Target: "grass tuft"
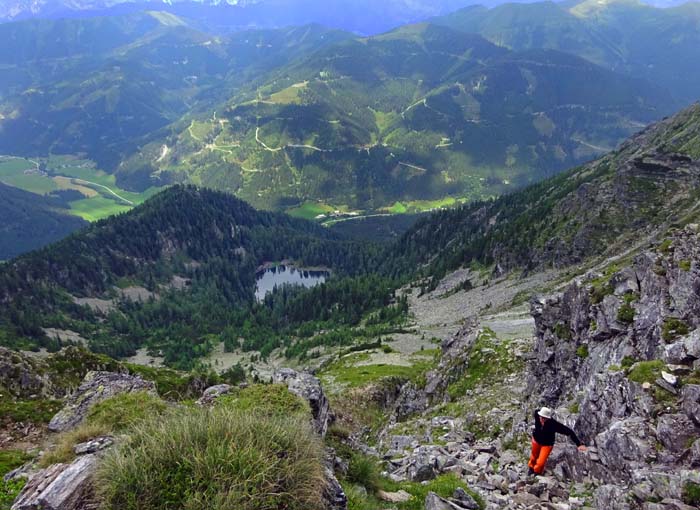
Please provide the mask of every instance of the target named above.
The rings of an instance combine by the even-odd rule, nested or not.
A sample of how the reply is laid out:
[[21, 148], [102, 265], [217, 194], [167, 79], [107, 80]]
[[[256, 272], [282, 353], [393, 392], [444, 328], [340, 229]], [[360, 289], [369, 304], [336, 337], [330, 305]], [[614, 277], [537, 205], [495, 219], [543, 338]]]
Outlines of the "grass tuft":
[[135, 510], [196, 509], [206, 508], [248, 510], [315, 510], [321, 508], [321, 498], [324, 481], [321, 442], [312, 432], [308, 420], [297, 417], [276, 417], [218, 406], [210, 409], [191, 408], [169, 413], [165, 418], [146, 422], [132, 433], [129, 440], [107, 454], [98, 471], [96, 485], [103, 509]]

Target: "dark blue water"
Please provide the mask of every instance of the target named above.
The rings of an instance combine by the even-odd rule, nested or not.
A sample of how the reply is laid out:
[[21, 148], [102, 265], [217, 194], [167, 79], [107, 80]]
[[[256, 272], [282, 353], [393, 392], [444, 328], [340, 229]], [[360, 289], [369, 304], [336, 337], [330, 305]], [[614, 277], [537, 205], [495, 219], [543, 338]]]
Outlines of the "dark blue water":
[[261, 301], [267, 293], [272, 291], [276, 286], [279, 287], [286, 284], [299, 285], [309, 288], [319, 284], [325, 282], [330, 273], [326, 271], [300, 269], [289, 266], [280, 265], [272, 268], [267, 269], [263, 272], [258, 274], [257, 278], [255, 294], [257, 300]]

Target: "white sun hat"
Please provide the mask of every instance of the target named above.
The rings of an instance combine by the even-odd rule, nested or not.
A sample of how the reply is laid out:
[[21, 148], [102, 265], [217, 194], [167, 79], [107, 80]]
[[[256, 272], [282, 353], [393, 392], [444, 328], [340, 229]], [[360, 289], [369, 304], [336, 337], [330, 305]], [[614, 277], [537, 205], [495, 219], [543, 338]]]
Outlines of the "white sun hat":
[[540, 416], [549, 419], [551, 419], [553, 415], [553, 410], [547, 407], [543, 407], [539, 410], [538, 415]]

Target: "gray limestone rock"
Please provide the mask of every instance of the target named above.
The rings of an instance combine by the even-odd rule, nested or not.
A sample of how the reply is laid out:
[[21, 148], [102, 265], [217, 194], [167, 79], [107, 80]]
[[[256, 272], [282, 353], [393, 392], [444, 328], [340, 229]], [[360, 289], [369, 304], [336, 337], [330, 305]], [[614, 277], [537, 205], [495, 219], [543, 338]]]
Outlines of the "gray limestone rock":
[[321, 386], [319, 379], [308, 373], [300, 372], [287, 368], [283, 368], [275, 372], [273, 376], [273, 382], [286, 385], [290, 392], [305, 400], [309, 403], [312, 413], [314, 430], [322, 437], [326, 434], [328, 427], [333, 420], [333, 416], [331, 412], [329, 403]]
[[347, 497], [342, 487], [335, 476], [332, 469], [327, 466], [325, 471], [326, 479], [326, 485], [323, 492], [324, 506], [326, 510], [347, 510]]
[[656, 429], [656, 436], [663, 446], [672, 452], [677, 453], [683, 452], [687, 447], [690, 440], [699, 436], [698, 432], [692, 421], [684, 414], [666, 414], [659, 417]]
[[478, 510], [479, 506], [475, 499], [462, 488], [458, 487], [455, 491], [452, 499], [457, 503], [463, 508], [470, 510]]
[[91, 502], [92, 490], [91, 480], [97, 465], [97, 457], [93, 455], [83, 455], [70, 464], [55, 464], [34, 475], [21, 492], [12, 506], [12, 510], [85, 510]]
[[86, 442], [80, 443], [74, 446], [73, 450], [76, 455], [82, 455], [95, 453], [102, 450], [108, 448], [114, 444], [114, 438], [110, 436], [103, 436], [91, 440]]
[[700, 385], [694, 384], [688, 384], [683, 387], [682, 392], [682, 401], [681, 408], [692, 421], [698, 426], [700, 426]]

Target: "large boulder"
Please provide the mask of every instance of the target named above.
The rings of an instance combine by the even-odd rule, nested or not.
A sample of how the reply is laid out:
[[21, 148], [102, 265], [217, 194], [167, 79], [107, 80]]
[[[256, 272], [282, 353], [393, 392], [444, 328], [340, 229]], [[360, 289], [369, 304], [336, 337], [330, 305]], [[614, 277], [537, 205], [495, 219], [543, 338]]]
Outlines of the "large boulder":
[[207, 406], [212, 404], [221, 396], [230, 393], [232, 386], [228, 384], [220, 384], [218, 385], [212, 386], [206, 389], [203, 394], [201, 398], [196, 401], [196, 405]]
[[683, 387], [682, 392], [683, 401], [682, 402], [682, 409], [691, 420], [698, 426], [700, 426], [700, 385], [690, 384]]
[[69, 397], [65, 406], [51, 420], [48, 426], [49, 430], [56, 432], [66, 431], [78, 425], [83, 421], [91, 406], [101, 401], [122, 393], [144, 391], [156, 393], [155, 384], [151, 381], [146, 381], [139, 376], [110, 372], [92, 371], [87, 373], [79, 387], [73, 395]]
[[323, 437], [326, 433], [329, 425], [333, 420], [333, 416], [331, 412], [328, 400], [324, 393], [319, 379], [308, 373], [298, 372], [292, 369], [284, 368], [275, 372], [273, 376], [273, 382], [286, 385], [291, 393], [295, 394], [309, 403], [312, 413], [312, 423], [315, 431]]
[[92, 507], [92, 478], [97, 465], [97, 457], [93, 455], [83, 455], [70, 464], [55, 464], [35, 474], [23, 489], [12, 506], [10, 510], [86, 510]]
[[684, 414], [665, 414], [659, 417], [656, 430], [656, 435], [660, 443], [671, 452], [678, 453], [685, 451], [694, 438], [698, 438], [698, 432], [690, 419]]

